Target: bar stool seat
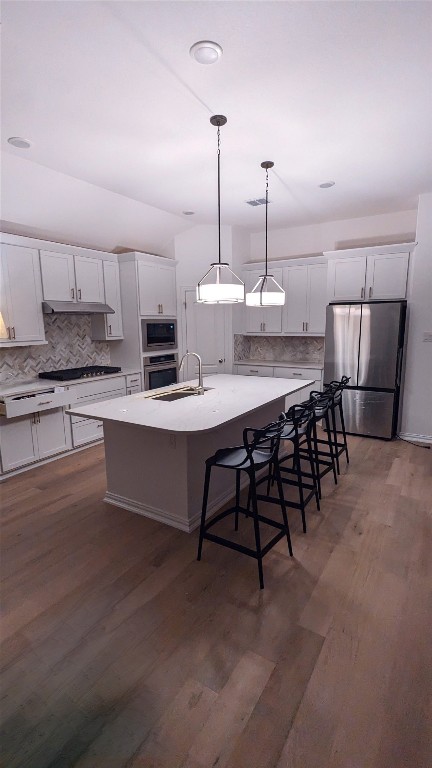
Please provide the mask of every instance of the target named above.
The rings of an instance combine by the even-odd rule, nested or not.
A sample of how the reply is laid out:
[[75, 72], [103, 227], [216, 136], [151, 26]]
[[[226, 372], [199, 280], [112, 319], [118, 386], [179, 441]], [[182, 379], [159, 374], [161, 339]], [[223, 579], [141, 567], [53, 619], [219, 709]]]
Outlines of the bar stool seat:
[[[203, 540], [209, 540], [254, 558], [257, 560], [260, 589], [264, 588], [262, 559], [278, 541], [286, 536], [289, 554], [293, 555], [288, 521], [280, 474], [278, 454], [281, 434], [283, 430], [283, 421], [271, 423], [262, 429], [244, 429], [243, 434], [243, 446], [219, 449], [214, 455], [206, 460], [206, 467], [197, 559], [201, 560]], [[211, 473], [213, 467], [236, 471], [235, 505], [206, 520]], [[245, 546], [237, 541], [209, 532], [212, 527], [226, 517], [233, 514], [235, 519], [234, 530], [238, 530], [240, 513], [252, 520], [254, 529], [255, 548]], [[269, 499], [267, 495], [257, 493], [256, 473], [271, 464], [274, 468], [274, 474], [278, 489], [278, 498]], [[258, 513], [258, 501], [275, 501], [281, 507], [282, 521], [274, 520]], [[240, 505], [240, 480], [242, 471], [247, 474], [249, 483], [248, 506], [244, 507]], [[276, 528], [278, 532], [263, 548], [261, 542], [260, 523]]]

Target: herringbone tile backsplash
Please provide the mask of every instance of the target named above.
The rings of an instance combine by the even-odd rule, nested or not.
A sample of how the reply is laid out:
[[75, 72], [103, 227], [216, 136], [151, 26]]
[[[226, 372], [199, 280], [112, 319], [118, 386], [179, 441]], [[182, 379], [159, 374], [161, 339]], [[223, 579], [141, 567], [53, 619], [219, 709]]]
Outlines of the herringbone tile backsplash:
[[68, 368], [89, 365], [110, 365], [110, 355], [109, 344], [105, 342], [96, 342], [91, 339], [91, 318], [87, 315], [66, 315], [61, 314], [44, 316], [47, 345], [0, 349], [0, 378], [5, 379], [11, 374], [15, 377], [32, 377], [43, 371]]

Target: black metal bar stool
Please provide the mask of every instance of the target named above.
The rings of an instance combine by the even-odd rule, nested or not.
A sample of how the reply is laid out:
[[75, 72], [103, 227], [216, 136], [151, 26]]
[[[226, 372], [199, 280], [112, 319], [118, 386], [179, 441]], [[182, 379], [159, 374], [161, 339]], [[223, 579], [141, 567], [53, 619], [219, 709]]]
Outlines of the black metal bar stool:
[[[343, 392], [350, 380], [349, 377], [343, 376], [340, 381], [333, 381], [325, 388], [324, 392], [332, 394], [332, 399], [330, 407], [330, 411], [332, 420], [332, 439], [337, 469], [337, 473], [340, 474], [340, 464], [339, 459], [342, 454], [345, 453], [347, 464], [349, 464], [349, 457], [343, 410]], [[337, 412], [339, 416], [340, 426], [340, 431], [342, 435], [342, 442], [338, 442], [337, 416]]]
[[[319, 511], [320, 505], [314, 457], [312, 447], [312, 429], [314, 421], [314, 412], [313, 403], [309, 403], [291, 406], [287, 413], [280, 416], [283, 423], [283, 430], [280, 436], [281, 445], [288, 442], [292, 443], [292, 449], [287, 453], [279, 457], [279, 467], [282, 483], [298, 488], [299, 502], [285, 499], [285, 503], [287, 507], [300, 510], [302, 519], [303, 533], [307, 531], [305, 509], [314, 496]], [[275, 479], [272, 463], [269, 467], [269, 473], [267, 479], [267, 494], [270, 495], [270, 485], [273, 485]], [[310, 471], [306, 471], [302, 463], [302, 458], [307, 460]], [[305, 446], [303, 454], [301, 446]], [[262, 482], [267, 478], [263, 478], [258, 482]], [[291, 467], [286, 465], [292, 462]]]
[[[284, 427], [283, 421], [279, 421], [268, 425], [262, 429], [244, 429], [243, 434], [243, 446], [220, 449], [211, 457], [206, 460], [206, 468], [197, 560], [201, 559], [203, 539], [210, 540], [256, 559], [258, 563], [260, 589], [264, 589], [262, 559], [281, 538], [286, 536], [289, 554], [293, 555], [285, 502], [279, 468], [278, 454], [281, 434]], [[236, 471], [236, 488], [235, 505], [214, 516], [206, 522], [207, 507], [211, 473], [213, 466]], [[283, 522], [278, 522], [258, 513], [258, 500], [269, 501], [267, 495], [257, 493], [256, 473], [266, 468], [271, 462], [278, 490], [277, 502], [281, 508]], [[254, 521], [255, 549], [210, 532], [213, 526], [227, 516], [234, 513], [235, 519], [235, 530], [238, 530], [239, 512]], [[246, 472], [249, 480], [249, 498], [252, 506], [251, 510], [240, 505], [240, 479], [242, 471]], [[278, 529], [278, 533], [263, 547], [261, 545], [260, 522]]]
[[[335, 484], [338, 484], [335, 454], [333, 447], [333, 440], [330, 425], [330, 413], [333, 397], [332, 393], [313, 391], [310, 394], [309, 400], [300, 405], [308, 405], [313, 409], [312, 430], [312, 439], [313, 455], [315, 467], [315, 476], [319, 498], [322, 498], [321, 480], [327, 473], [332, 472]], [[317, 431], [317, 423], [322, 420], [325, 422], [325, 437], [319, 439]], [[303, 445], [300, 446], [300, 456], [306, 459], [309, 455], [309, 446], [305, 445], [303, 440]]]

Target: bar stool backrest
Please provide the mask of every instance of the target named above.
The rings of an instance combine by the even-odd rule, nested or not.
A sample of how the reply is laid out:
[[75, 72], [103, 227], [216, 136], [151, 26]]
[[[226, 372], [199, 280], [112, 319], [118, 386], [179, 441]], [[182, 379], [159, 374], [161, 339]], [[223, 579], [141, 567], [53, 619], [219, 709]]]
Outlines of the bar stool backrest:
[[[246, 428], [243, 432], [243, 445], [252, 467], [256, 464], [270, 463], [276, 457], [279, 449], [280, 437], [283, 430], [283, 422], [278, 421], [270, 423], [261, 429]], [[258, 457], [254, 456], [254, 452], [258, 452]]]
[[309, 400], [307, 403], [295, 404], [291, 406], [286, 414], [281, 414], [281, 419], [284, 423], [284, 429], [285, 431], [287, 426], [292, 428], [293, 435], [294, 439], [304, 434], [311, 425], [314, 417], [314, 411], [311, 403]]
[[351, 377], [343, 376], [340, 381], [335, 380], [329, 383], [325, 390], [325, 393], [331, 393], [333, 397], [333, 403], [338, 404], [341, 400], [343, 392], [347, 385]]

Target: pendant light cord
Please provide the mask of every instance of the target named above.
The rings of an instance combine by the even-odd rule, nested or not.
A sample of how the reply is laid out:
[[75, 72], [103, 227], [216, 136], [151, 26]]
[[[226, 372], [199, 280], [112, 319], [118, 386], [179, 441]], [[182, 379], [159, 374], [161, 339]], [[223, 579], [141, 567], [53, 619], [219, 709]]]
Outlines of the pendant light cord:
[[221, 262], [221, 223], [220, 200], [220, 126], [219, 124], [217, 130], [218, 146], [217, 150], [218, 164], [218, 257], [219, 265]]
[[266, 170], [266, 210], [265, 231], [265, 275], [268, 276], [268, 167]]

